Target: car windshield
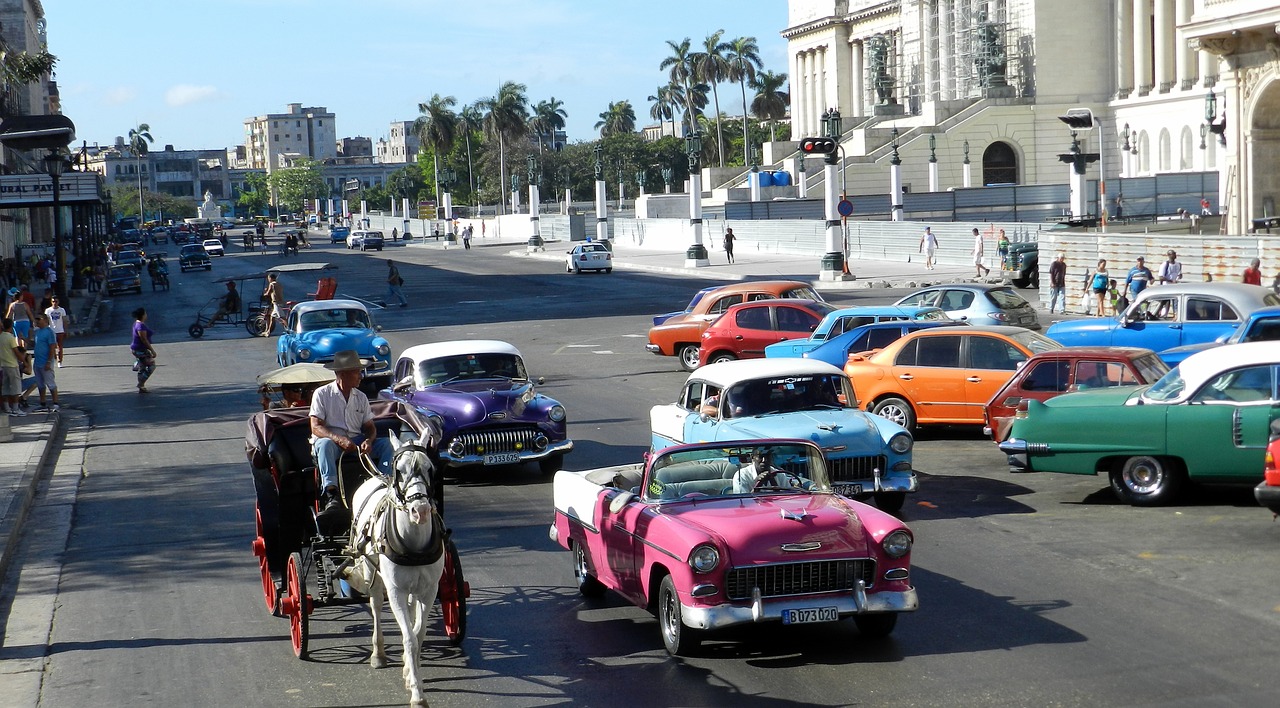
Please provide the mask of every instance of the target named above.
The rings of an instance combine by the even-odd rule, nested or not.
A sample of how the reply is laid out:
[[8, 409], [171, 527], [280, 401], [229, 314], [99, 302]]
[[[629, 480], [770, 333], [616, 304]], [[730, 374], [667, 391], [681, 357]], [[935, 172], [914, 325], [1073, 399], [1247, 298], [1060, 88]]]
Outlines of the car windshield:
[[643, 500], [661, 502], [761, 494], [806, 494], [831, 491], [824, 459], [818, 450], [810, 445], [772, 443], [680, 450], [658, 456], [651, 464], [643, 493]]
[[1143, 381], [1150, 382], [1158, 380], [1167, 374], [1170, 370], [1167, 364], [1155, 354], [1149, 354], [1138, 357], [1133, 360], [1133, 364], [1141, 376]]
[[110, 277], [133, 277], [137, 272], [133, 266], [129, 265], [111, 266], [110, 273]]
[[331, 308], [306, 312], [301, 315], [300, 320], [301, 332], [307, 332], [326, 329], [343, 328], [355, 328], [370, 329], [371, 325], [368, 313], [362, 310], [353, 308]]
[[184, 245], [181, 251], [181, 255], [197, 255], [205, 252], [203, 245]]
[[1177, 399], [1185, 390], [1186, 384], [1181, 374], [1179, 367], [1175, 367], [1153, 384], [1142, 396], [1147, 400], [1163, 402]]
[[1058, 342], [1038, 333], [1026, 330], [1022, 330], [1011, 334], [1010, 337], [1034, 354], [1054, 350], [1062, 349], [1063, 345]]
[[730, 387], [725, 395], [722, 410], [725, 418], [739, 418], [793, 412], [805, 410], [837, 410], [849, 407], [856, 407], [856, 401], [847, 378], [842, 374], [812, 374], [761, 379], [741, 382]]
[[422, 385], [440, 384], [460, 380], [491, 379], [498, 378], [518, 380], [527, 380], [528, 376], [521, 359], [518, 355], [507, 353], [475, 353], [434, 358], [421, 362], [418, 367], [419, 378]]
[[1008, 288], [992, 289], [987, 292], [987, 296], [999, 309], [1004, 310], [1020, 309], [1029, 305], [1026, 299]]
[[824, 299], [816, 290], [809, 286], [802, 286], [786, 291], [779, 296], [780, 298], [795, 299], [806, 299], [824, 303]]
[[609, 250], [601, 244], [586, 244], [581, 246], [580, 247], [582, 252], [606, 252]]

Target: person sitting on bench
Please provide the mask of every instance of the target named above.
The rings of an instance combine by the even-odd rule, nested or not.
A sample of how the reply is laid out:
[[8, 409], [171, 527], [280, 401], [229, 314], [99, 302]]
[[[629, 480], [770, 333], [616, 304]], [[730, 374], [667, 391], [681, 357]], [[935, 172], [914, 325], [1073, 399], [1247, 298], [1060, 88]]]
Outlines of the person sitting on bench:
[[239, 314], [241, 310], [241, 300], [234, 281], [227, 281], [227, 292], [222, 299], [218, 308], [210, 319], [209, 324], [212, 324], [223, 318], [230, 320], [231, 315]]

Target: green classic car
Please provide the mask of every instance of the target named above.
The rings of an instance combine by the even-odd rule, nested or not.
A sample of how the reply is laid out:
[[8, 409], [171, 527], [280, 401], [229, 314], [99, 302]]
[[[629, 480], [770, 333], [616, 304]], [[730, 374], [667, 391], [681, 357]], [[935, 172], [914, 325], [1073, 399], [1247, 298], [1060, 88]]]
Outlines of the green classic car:
[[1280, 346], [1273, 341], [1223, 346], [1193, 355], [1150, 386], [1110, 388], [1061, 395], [1045, 402], [1029, 401], [1014, 421], [1008, 439], [998, 446], [1007, 454], [1012, 471], [1108, 475], [1111, 488], [1122, 501], [1135, 505], [1150, 506], [1170, 503], [1188, 482], [1254, 485], [1261, 480], [1271, 421], [1280, 417], [1277, 380], [1280, 375]]

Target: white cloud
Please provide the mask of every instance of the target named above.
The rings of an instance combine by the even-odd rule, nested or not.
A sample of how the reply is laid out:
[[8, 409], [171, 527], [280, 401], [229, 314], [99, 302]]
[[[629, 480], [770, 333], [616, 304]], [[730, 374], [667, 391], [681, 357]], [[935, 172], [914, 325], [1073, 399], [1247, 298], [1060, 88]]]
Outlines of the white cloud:
[[215, 86], [200, 86], [185, 84], [180, 84], [172, 87], [166, 91], [165, 100], [168, 105], [177, 107], [208, 100], [217, 96], [219, 92]]
[[135, 88], [127, 86], [117, 86], [106, 91], [104, 98], [105, 103], [109, 105], [122, 105], [133, 101], [137, 96], [137, 92]]

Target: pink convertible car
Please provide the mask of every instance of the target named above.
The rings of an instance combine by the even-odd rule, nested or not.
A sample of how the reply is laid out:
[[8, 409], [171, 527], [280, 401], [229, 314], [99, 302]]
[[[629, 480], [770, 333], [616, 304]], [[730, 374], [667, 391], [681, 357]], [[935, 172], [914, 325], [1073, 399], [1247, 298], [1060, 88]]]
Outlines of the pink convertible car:
[[553, 483], [555, 518], [550, 538], [572, 552], [576, 580], [582, 595], [595, 596], [610, 588], [637, 605], [655, 611], [665, 647], [673, 656], [693, 652], [706, 632], [751, 622], [816, 623], [852, 618], [862, 634], [879, 638], [892, 632], [899, 613], [917, 610], [919, 600], [910, 578], [911, 531], [896, 517], [832, 492], [822, 451], [811, 442], [799, 440], [755, 440], [680, 445], [649, 454], [646, 464], [617, 466], [584, 472], [559, 471]]

